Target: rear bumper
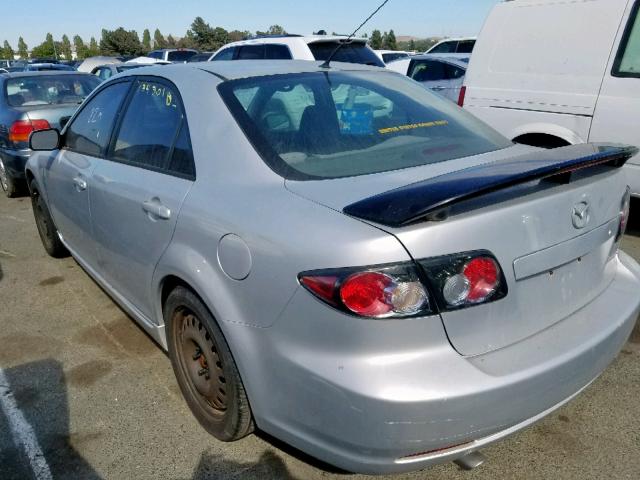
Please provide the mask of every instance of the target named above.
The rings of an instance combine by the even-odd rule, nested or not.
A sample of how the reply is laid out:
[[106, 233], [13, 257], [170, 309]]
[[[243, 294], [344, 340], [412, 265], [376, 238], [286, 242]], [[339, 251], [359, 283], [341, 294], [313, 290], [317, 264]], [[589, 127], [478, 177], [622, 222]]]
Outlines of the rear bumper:
[[25, 179], [25, 170], [26, 164], [32, 151], [26, 150], [20, 150], [18, 151], [14, 150], [0, 149], [0, 156], [7, 172], [13, 179]]
[[244, 337], [242, 346], [233, 341], [236, 355], [259, 427], [313, 456], [349, 471], [378, 474], [408, 471], [455, 459], [514, 433], [547, 415], [571, 399], [597, 377], [617, 355], [633, 330], [640, 307], [640, 266], [624, 253], [619, 253], [616, 278], [603, 293], [583, 309], [544, 331], [508, 347], [476, 357], [462, 357], [449, 346], [438, 319], [428, 318], [395, 322], [373, 322], [345, 316], [326, 308], [302, 290], [296, 294], [278, 322], [272, 327]]

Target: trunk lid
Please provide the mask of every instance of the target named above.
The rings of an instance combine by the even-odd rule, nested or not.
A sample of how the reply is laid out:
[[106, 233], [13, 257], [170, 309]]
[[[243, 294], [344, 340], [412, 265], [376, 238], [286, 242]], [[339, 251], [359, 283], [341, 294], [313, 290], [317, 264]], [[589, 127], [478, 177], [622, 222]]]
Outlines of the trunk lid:
[[[399, 221], [394, 225], [389, 224], [389, 209], [382, 215], [364, 220], [395, 235], [415, 260], [477, 250], [489, 250], [498, 259], [507, 281], [508, 295], [502, 300], [461, 310], [440, 314], [453, 347], [462, 355], [477, 355], [509, 345], [547, 328], [578, 310], [598, 296], [612, 282], [616, 269], [614, 254], [620, 207], [626, 184], [624, 173], [618, 168], [632, 152], [625, 149], [621, 161], [612, 166], [598, 165], [593, 159], [576, 162], [586, 168], [556, 181], [540, 180], [544, 175], [533, 176], [532, 158], [556, 155], [559, 164], [587, 158], [589, 152], [600, 151], [599, 147], [582, 146], [557, 149], [552, 152], [515, 147], [489, 154], [391, 173], [316, 182], [286, 182], [289, 190], [334, 209], [348, 211], [353, 204], [379, 199], [389, 192], [388, 186], [401, 190], [411, 183], [427, 182], [425, 198], [419, 198], [419, 191], [403, 191], [404, 198], [390, 210], [398, 213]], [[449, 215], [445, 221], [419, 221], [415, 218], [403, 225], [411, 210], [419, 215], [428, 202], [438, 204], [431, 212], [445, 208]], [[500, 162], [514, 164], [512, 160], [526, 152], [521, 158], [521, 169], [501, 180], [498, 174]], [[582, 213], [588, 205], [588, 218], [574, 223], [575, 209]], [[622, 153], [616, 146], [607, 153]], [[457, 194], [447, 196], [442, 191], [450, 190]], [[553, 170], [554, 162], [547, 162], [547, 168]]]
[[69, 119], [75, 112], [80, 105], [76, 103], [66, 104], [46, 105], [35, 107], [21, 107], [17, 110], [23, 110], [25, 116], [31, 120], [42, 119], [47, 120], [51, 127], [61, 130], [61, 119], [65, 118]]

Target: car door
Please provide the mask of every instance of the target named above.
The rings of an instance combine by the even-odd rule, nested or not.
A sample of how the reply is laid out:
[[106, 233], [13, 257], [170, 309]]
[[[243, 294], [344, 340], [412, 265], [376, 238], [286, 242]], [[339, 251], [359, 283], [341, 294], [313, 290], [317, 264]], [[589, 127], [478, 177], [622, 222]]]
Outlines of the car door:
[[83, 105], [82, 109], [71, 121], [66, 130], [62, 140], [62, 146], [45, 171], [45, 185], [51, 213], [58, 229], [67, 245], [75, 256], [91, 266], [96, 264], [96, 255], [95, 244], [92, 237], [89, 202], [89, 193], [92, 186], [92, 173], [96, 164], [106, 152], [117, 114], [130, 86], [130, 82], [122, 81], [105, 87]]
[[447, 90], [451, 88], [451, 83], [447, 77], [447, 73], [443, 62], [436, 60], [414, 60], [409, 68], [408, 76], [422, 84], [427, 88], [441, 95], [446, 96]]
[[90, 197], [93, 229], [98, 246], [101, 273], [106, 281], [147, 317], [152, 318], [151, 281], [156, 264], [171, 241], [180, 207], [195, 178], [194, 168], [187, 123], [179, 93], [173, 84], [154, 78], [139, 77], [133, 85], [131, 95], [112, 140], [107, 157], [96, 166], [93, 176], [94, 182]]
[[448, 82], [446, 90], [442, 91], [441, 94], [450, 100], [457, 103], [459, 98], [461, 88], [463, 84], [466, 70], [461, 67], [446, 62], [442, 62], [445, 70], [445, 77]]
[[[597, 102], [589, 138], [589, 142], [617, 142], [635, 145], [640, 145], [640, 133], [637, 120], [640, 112], [640, 1], [630, 2], [626, 16], [628, 20], [625, 28], [621, 29], [619, 46], [612, 61], [605, 76]], [[640, 178], [635, 178], [630, 180], [634, 189], [634, 194], [640, 194]], [[636, 156], [628, 162], [633, 165], [640, 165], [640, 156]], [[636, 177], [640, 177], [640, 169], [635, 167], [631, 170]]]

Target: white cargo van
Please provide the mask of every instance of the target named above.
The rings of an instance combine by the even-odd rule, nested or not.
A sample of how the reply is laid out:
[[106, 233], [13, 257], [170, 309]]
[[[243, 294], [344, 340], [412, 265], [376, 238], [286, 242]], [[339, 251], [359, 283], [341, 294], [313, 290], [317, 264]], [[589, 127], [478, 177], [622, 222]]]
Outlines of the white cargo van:
[[[605, 141], [640, 145], [640, 0], [513, 0], [503, 2], [494, 7], [483, 28], [475, 47], [465, 81], [465, 92], [460, 97], [460, 102], [467, 109], [516, 142], [549, 148], [577, 143]], [[640, 155], [628, 163], [629, 181], [635, 196], [640, 196]]]

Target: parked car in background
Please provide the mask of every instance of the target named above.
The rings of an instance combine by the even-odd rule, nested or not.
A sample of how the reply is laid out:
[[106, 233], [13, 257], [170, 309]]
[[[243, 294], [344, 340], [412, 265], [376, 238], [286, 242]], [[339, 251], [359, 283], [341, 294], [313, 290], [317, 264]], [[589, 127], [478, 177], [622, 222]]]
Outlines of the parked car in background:
[[387, 64], [387, 68], [406, 75], [422, 84], [426, 87], [454, 102], [458, 102], [466, 71], [468, 64], [468, 57], [455, 57], [444, 55], [438, 55], [428, 54], [426, 55], [418, 55], [407, 58], [394, 61]]
[[73, 67], [63, 64], [57, 63], [28, 63], [23, 67], [22, 71], [28, 72], [31, 71], [76, 71]]
[[215, 53], [213, 52], [202, 52], [195, 55], [194, 55], [187, 60], [188, 63], [197, 62], [209, 61], [213, 55]]
[[298, 60], [322, 61], [327, 59], [335, 50], [340, 43], [344, 43], [334, 57], [334, 61], [364, 64], [384, 67], [384, 63], [368, 45], [366, 39], [352, 39], [346, 44], [347, 37], [343, 36], [315, 35], [302, 36], [302, 35], [289, 34], [287, 35], [266, 35], [231, 43], [224, 46], [215, 53], [210, 61], [247, 60], [289, 60], [293, 59]]
[[396, 60], [404, 58], [408, 58], [411, 54], [411, 52], [402, 51], [386, 50], [374, 50], [375, 53], [382, 59], [384, 63], [388, 63]]
[[[500, 3], [493, 9], [482, 30], [465, 81], [466, 91], [463, 101], [464, 107], [515, 142], [549, 148], [585, 142], [612, 141], [640, 145], [640, 130], [637, 126], [640, 106], [640, 2], [629, 0], [598, 0], [567, 3], [548, 0], [533, 2], [517, 1]], [[636, 156], [626, 165], [633, 194], [640, 197], [640, 156]]]
[[82, 72], [89, 73], [96, 67], [104, 65], [117, 64], [124, 63], [117, 58], [113, 57], [103, 56], [96, 56], [84, 59], [81, 64], [77, 67], [77, 71]]
[[456, 53], [469, 55], [473, 52], [476, 41], [476, 37], [466, 37], [462, 38], [454, 38], [442, 40], [429, 49], [426, 53], [441, 54], [447, 54]]
[[12, 61], [13, 60], [8, 60], [0, 59], [0, 68], [6, 69], [7, 68], [11, 67]]
[[188, 61], [191, 57], [199, 53], [197, 50], [192, 49], [174, 48], [168, 49], [160, 49], [149, 52], [146, 57], [152, 58], [158, 60], [165, 61], [173, 63], [184, 63]]
[[[640, 307], [640, 265], [618, 249], [628, 219], [629, 195], [622, 165], [637, 149], [618, 145], [581, 145], [550, 151], [514, 144], [473, 116], [403, 76], [381, 68], [334, 62], [328, 68], [310, 61], [241, 61], [144, 68], [126, 72], [103, 83], [83, 104], [61, 133], [54, 129], [31, 133], [30, 146], [44, 152], [31, 156], [26, 169], [37, 228], [46, 251], [53, 256], [71, 255], [168, 352], [181, 390], [194, 415], [209, 433], [226, 442], [244, 437], [256, 427], [344, 470], [375, 474], [414, 470], [449, 460], [477, 465], [477, 450], [514, 433], [549, 415], [589, 385], [617, 355], [633, 330]], [[590, 420], [606, 422], [608, 412]]]
[[12, 197], [19, 193], [24, 185], [24, 167], [31, 153], [28, 147], [28, 139], [31, 131], [52, 128], [62, 129], [65, 119], [69, 119], [82, 101], [100, 82], [95, 76], [74, 72], [37, 72], [11, 73], [0, 76], [0, 186], [7, 196]]
[[8, 70], [4, 69], [5, 68], [0, 68], [0, 73], [9, 73]]
[[145, 66], [145, 64], [125, 63], [120, 64], [111, 64], [99, 66], [95, 68], [90, 73], [96, 76], [101, 80], [104, 81], [117, 74], [131, 69], [138, 68]]

